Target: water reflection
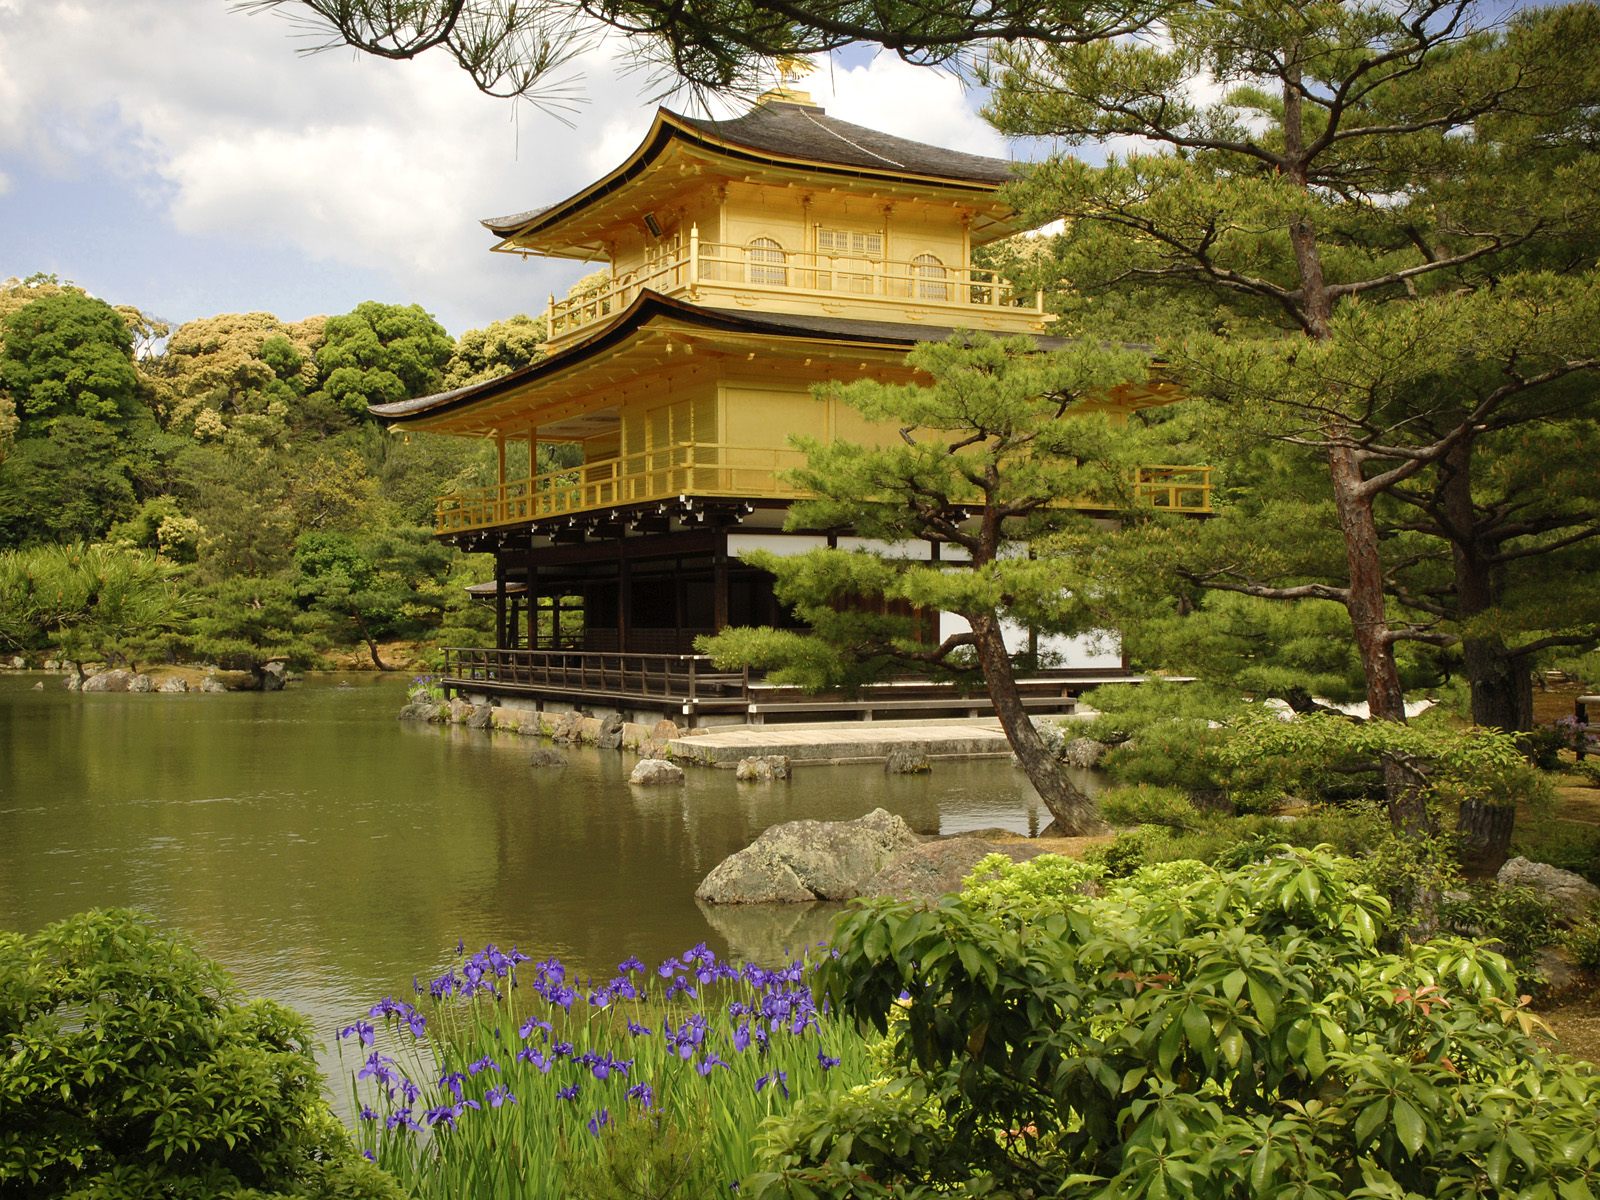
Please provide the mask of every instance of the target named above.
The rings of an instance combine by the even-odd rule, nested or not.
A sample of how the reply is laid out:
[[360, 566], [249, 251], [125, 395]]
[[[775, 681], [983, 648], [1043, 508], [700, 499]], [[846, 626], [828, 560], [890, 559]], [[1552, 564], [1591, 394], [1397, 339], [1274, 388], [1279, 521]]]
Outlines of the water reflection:
[[0, 926], [27, 931], [91, 905], [130, 905], [188, 931], [251, 990], [284, 1000], [310, 1015], [325, 1036], [339, 1018], [442, 964], [458, 941], [515, 943], [599, 974], [632, 953], [650, 962], [704, 939], [719, 951], [762, 955], [822, 938], [832, 914], [823, 905], [775, 913], [705, 911], [692, 900], [696, 883], [721, 859], [776, 822], [795, 819], [849, 819], [881, 804], [925, 834], [995, 827], [1034, 832], [1046, 816], [1020, 774], [1001, 761], [942, 763], [928, 776], [889, 776], [872, 766], [801, 768], [787, 784], [744, 785], [726, 771], [691, 771], [685, 788], [637, 789], [625, 782], [632, 755], [576, 748], [566, 769], [529, 770], [529, 742], [516, 736], [399, 723], [400, 679], [356, 678], [354, 688], [316, 679], [277, 695], [74, 695], [49, 682], [44, 692], [30, 690], [36, 677], [0, 676]]

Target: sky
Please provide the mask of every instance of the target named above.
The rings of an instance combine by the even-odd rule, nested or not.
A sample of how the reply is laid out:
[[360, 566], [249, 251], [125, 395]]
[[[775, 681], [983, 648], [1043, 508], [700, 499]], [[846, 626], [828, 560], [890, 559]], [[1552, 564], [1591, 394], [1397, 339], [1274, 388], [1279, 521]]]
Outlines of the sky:
[[[286, 320], [345, 312], [364, 300], [421, 304], [455, 335], [518, 312], [539, 313], [551, 291], [560, 294], [586, 270], [578, 264], [494, 254], [478, 219], [527, 210], [568, 196], [622, 161], [644, 135], [655, 107], [640, 76], [623, 72], [619, 45], [600, 45], [575, 63], [586, 102], [564, 123], [532, 107], [481, 95], [466, 74], [438, 52], [398, 64], [340, 49], [306, 56], [304, 32], [280, 16], [233, 11], [226, 0], [0, 0], [0, 278], [49, 272], [115, 304], [130, 304], [173, 324], [218, 313], [266, 310]], [[910, 66], [891, 55], [856, 55], [827, 62], [798, 84], [837, 117], [911, 138], [976, 153], [1012, 158], [1013, 150], [977, 114], [977, 100], [948, 74]]]

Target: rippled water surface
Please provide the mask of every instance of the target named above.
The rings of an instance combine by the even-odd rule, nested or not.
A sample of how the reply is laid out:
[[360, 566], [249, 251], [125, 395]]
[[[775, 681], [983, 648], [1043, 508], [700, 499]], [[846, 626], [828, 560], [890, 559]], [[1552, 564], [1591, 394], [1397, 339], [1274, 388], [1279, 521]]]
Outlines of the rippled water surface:
[[402, 679], [316, 677], [276, 695], [77, 695], [61, 689], [59, 677], [0, 675], [0, 926], [29, 932], [75, 911], [102, 905], [136, 906], [189, 933], [254, 992], [281, 999], [309, 1015], [326, 1038], [336, 1022], [447, 960], [459, 939], [559, 954], [582, 971], [604, 972], [630, 953], [652, 961], [705, 939], [717, 951], [766, 958], [825, 929], [826, 913], [704, 911], [691, 894], [709, 868], [772, 824], [797, 818], [849, 819], [881, 804], [926, 834], [996, 826], [1032, 831], [1049, 819], [1022, 777], [1002, 760], [938, 765], [932, 775], [890, 777], [868, 766], [803, 768], [788, 784], [740, 785], [729, 771], [691, 770], [686, 788], [630, 789], [631, 754], [577, 748], [565, 770], [530, 770], [523, 737], [399, 723]]

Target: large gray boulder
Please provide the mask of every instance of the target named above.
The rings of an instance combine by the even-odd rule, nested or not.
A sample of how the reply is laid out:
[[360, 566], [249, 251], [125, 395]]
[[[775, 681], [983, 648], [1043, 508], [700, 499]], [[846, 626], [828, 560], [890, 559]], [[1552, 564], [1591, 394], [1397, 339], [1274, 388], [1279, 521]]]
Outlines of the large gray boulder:
[[685, 774], [682, 768], [670, 762], [659, 759], [643, 759], [635, 765], [629, 779], [630, 784], [645, 786], [671, 784], [682, 784], [685, 780]]
[[287, 664], [281, 660], [272, 660], [263, 665], [260, 671], [260, 690], [268, 692], [283, 690], [287, 682], [288, 672]]
[[129, 681], [128, 692], [146, 694], [154, 692], [156, 688], [153, 679], [148, 674], [138, 673]]
[[696, 892], [697, 899], [714, 904], [792, 902], [815, 900], [846, 900], [862, 895], [867, 884], [894, 856], [919, 844], [919, 840], [902, 819], [880, 808], [852, 822], [794, 821], [768, 828], [752, 845], [724, 860], [708, 874]]
[[469, 729], [488, 730], [492, 728], [495, 709], [492, 705], [484, 704], [475, 706], [465, 722]]
[[889, 774], [917, 774], [928, 773], [933, 769], [926, 746], [914, 745], [891, 750], [885, 760], [884, 769]]
[[1018, 863], [1028, 861], [1046, 852], [1041, 848], [1021, 843], [996, 844], [974, 837], [956, 837], [919, 844], [898, 854], [867, 882], [861, 894], [907, 900], [930, 901], [960, 890], [964, 879], [982, 859], [997, 852]]
[[158, 693], [169, 694], [176, 694], [187, 693], [190, 689], [186, 680], [179, 676], [168, 676], [162, 680], [156, 689]]
[[536, 768], [559, 768], [568, 766], [568, 761], [565, 755], [553, 747], [541, 746], [534, 749], [529, 760], [529, 766]]
[[1544, 863], [1538, 863], [1519, 855], [1506, 862], [1497, 874], [1497, 883], [1503, 887], [1526, 887], [1548, 901], [1564, 919], [1572, 923], [1578, 923], [1588, 919], [1600, 896], [1600, 889], [1581, 876]]
[[131, 690], [135, 676], [133, 672], [125, 669], [112, 669], [93, 674], [82, 683], [82, 692], [127, 692]]

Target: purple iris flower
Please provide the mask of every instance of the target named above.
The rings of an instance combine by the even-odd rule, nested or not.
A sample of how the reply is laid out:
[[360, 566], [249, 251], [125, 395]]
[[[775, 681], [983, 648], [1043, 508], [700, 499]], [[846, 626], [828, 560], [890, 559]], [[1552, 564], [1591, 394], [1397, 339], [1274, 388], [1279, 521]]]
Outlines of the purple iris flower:
[[566, 1041], [557, 1041], [552, 1045], [551, 1052], [553, 1058], [569, 1057], [573, 1054], [574, 1048], [573, 1043]]
[[359, 1115], [361, 1120], [370, 1122], [378, 1120], [379, 1114], [368, 1106], [363, 1104]]
[[653, 1032], [652, 1028], [629, 1019], [627, 1023], [628, 1032], [635, 1037], [642, 1036], [652, 1036]]
[[535, 1048], [525, 1047], [517, 1053], [516, 1058], [521, 1061], [529, 1062], [542, 1073], [548, 1074], [551, 1068], [551, 1060]]
[[576, 1098], [579, 1092], [579, 1085], [573, 1083], [570, 1087], [558, 1090], [556, 1094], [557, 1098], [563, 1100], [572, 1100]]
[[787, 1073], [780, 1070], [768, 1075], [764, 1075], [758, 1078], [755, 1084], [755, 1090], [758, 1094], [770, 1083], [776, 1082], [784, 1098], [788, 1099], [790, 1095], [787, 1085]]
[[516, 1103], [516, 1098], [507, 1085], [496, 1085], [487, 1090], [484, 1097], [485, 1101], [489, 1103], [490, 1107], [497, 1108], [506, 1103]]
[[440, 1087], [449, 1087], [458, 1101], [463, 1097], [463, 1084], [467, 1076], [462, 1072], [446, 1072], [440, 1075], [439, 1083]]
[[358, 1021], [339, 1030], [337, 1037], [341, 1040], [345, 1039], [353, 1035], [359, 1038], [360, 1044], [365, 1047], [370, 1047], [374, 1040], [374, 1026], [366, 1021]]
[[588, 1128], [591, 1135], [598, 1137], [601, 1129], [610, 1123], [609, 1109], [602, 1108], [593, 1115], [588, 1123]]
[[386, 1129], [392, 1131], [397, 1128], [403, 1127], [413, 1130], [420, 1130], [423, 1126], [413, 1118], [411, 1109], [409, 1107], [394, 1110], [385, 1121]]
[[714, 1054], [708, 1054], [695, 1064], [695, 1068], [702, 1077], [708, 1077], [714, 1068], [719, 1066], [727, 1068], [728, 1064]]
[[535, 1018], [530, 1018], [520, 1026], [518, 1032], [520, 1038], [527, 1040], [536, 1028], [546, 1033], [546, 1041], [553, 1030], [551, 1023]]
[[645, 964], [635, 956], [631, 956], [618, 965], [618, 972], [625, 974], [630, 974], [638, 972], [643, 972], [645, 969]]
[[749, 1023], [745, 1020], [735, 1030], [732, 1038], [735, 1049], [741, 1053], [747, 1050], [751, 1039]]
[[486, 1055], [468, 1065], [467, 1071], [469, 1075], [474, 1076], [486, 1070], [499, 1071], [499, 1065], [492, 1057]]
[[643, 1108], [647, 1110], [653, 1106], [654, 1098], [654, 1092], [650, 1084], [641, 1082], [629, 1088], [626, 1094], [629, 1099], [636, 1099], [640, 1101]]
[[817, 1055], [820, 1066], [825, 1071], [829, 1070], [841, 1064], [841, 1058], [827, 1055], [824, 1051], [819, 1050]]

